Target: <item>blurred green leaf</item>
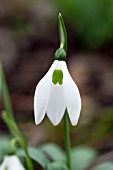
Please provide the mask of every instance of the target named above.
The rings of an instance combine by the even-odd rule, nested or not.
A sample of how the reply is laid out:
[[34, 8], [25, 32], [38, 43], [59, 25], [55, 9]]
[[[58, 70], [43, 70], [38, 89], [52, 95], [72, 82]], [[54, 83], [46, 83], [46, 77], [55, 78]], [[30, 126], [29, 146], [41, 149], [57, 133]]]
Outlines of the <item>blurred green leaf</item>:
[[17, 150], [16, 154], [25, 168], [27, 169], [27, 165], [26, 161], [25, 154], [22, 149], [18, 149], [18, 152]]
[[[36, 148], [30, 147], [29, 149], [28, 147], [28, 151], [30, 156], [32, 160], [38, 163], [41, 167], [45, 168], [49, 162], [49, 161], [43, 153], [44, 152], [40, 152], [42, 151]], [[21, 159], [23, 157], [24, 159], [25, 155], [25, 154], [23, 150], [19, 150], [17, 154]]]
[[97, 152], [93, 149], [89, 147], [85, 146], [79, 146], [73, 149], [72, 150], [71, 156], [73, 157], [71, 157], [72, 161], [72, 170], [78, 169], [76, 170], [82, 170], [90, 163], [94, 160], [97, 155]]
[[47, 165], [47, 170], [68, 170], [67, 166], [63, 163], [59, 162], [53, 162], [55, 163], [51, 163]]
[[49, 162], [45, 155], [43, 154], [44, 153], [39, 150], [35, 148], [29, 148], [28, 150], [31, 158], [38, 163], [44, 168], [45, 168], [48, 162]]
[[109, 162], [106, 162], [106, 163], [101, 164], [92, 169], [93, 170], [113, 170], [113, 163]]
[[57, 145], [50, 143], [49, 144], [45, 144], [40, 147], [41, 151], [43, 151], [48, 157], [49, 158], [51, 159], [49, 160], [58, 161], [65, 161], [65, 155], [62, 149]]
[[111, 0], [100, 0], [102, 1], [94, 0], [56, 0], [56, 3], [59, 8], [60, 12], [65, 16], [68, 21], [69, 25], [70, 23], [70, 28], [72, 29], [74, 34], [75, 34], [75, 38], [79, 40], [81, 46], [83, 46], [87, 48], [98, 48], [100, 47], [107, 42], [108, 42], [112, 40], [113, 42], [113, 20], [112, 22], [113, 14], [113, 1]]
[[8, 148], [10, 140], [9, 138], [10, 137], [0, 136], [0, 163], [5, 155], [6, 155]]

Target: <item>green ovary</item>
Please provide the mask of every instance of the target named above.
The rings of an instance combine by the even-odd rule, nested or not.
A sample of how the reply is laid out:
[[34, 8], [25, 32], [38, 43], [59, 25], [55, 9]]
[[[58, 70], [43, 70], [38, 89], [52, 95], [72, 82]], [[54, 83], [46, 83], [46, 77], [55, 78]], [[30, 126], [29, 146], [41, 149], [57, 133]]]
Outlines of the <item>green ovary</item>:
[[63, 81], [63, 74], [62, 70], [54, 70], [52, 78], [52, 79], [53, 84], [57, 85], [55, 84], [59, 83], [59, 85], [62, 85]]

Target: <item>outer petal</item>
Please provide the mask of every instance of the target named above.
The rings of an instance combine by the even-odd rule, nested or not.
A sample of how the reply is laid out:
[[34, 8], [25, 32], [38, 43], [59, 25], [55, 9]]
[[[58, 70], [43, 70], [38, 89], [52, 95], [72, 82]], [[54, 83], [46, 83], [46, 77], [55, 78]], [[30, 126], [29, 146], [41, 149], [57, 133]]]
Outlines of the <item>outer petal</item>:
[[11, 170], [15, 169], [16, 170], [25, 170], [23, 166], [17, 156], [13, 155], [14, 156], [5, 156], [4, 160], [1, 166], [0, 165], [0, 170], [5, 170], [6, 169]]
[[52, 74], [54, 70], [55, 66], [56, 68], [57, 61], [54, 61], [52, 65], [46, 75], [41, 79], [36, 88], [34, 98], [34, 109], [35, 119], [35, 123], [38, 125], [43, 119], [45, 115], [47, 107], [49, 96], [50, 92], [50, 88], [51, 84]]
[[78, 123], [79, 115], [80, 117], [81, 105], [81, 99], [79, 91], [77, 86], [70, 75], [65, 62], [63, 62], [63, 64], [61, 65], [63, 65], [62, 69], [64, 77], [63, 82], [63, 88], [65, 100], [67, 109], [69, 116], [70, 119], [73, 126], [77, 124]]
[[66, 106], [64, 102], [63, 90], [63, 86], [57, 85], [51, 85], [51, 88], [49, 100], [47, 108], [47, 116], [48, 116], [50, 120], [55, 126], [59, 124], [64, 114], [66, 107]]

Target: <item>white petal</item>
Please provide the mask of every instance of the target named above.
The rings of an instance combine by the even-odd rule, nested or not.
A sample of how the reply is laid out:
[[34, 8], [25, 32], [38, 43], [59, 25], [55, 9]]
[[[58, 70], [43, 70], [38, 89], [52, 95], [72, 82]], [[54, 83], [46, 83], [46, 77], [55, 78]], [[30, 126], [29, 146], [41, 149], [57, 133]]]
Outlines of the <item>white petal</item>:
[[47, 116], [48, 116], [50, 120], [55, 126], [59, 124], [64, 114], [66, 107], [66, 106], [64, 102], [63, 90], [63, 86], [57, 85], [51, 85], [51, 88], [49, 100], [47, 108]]
[[79, 91], [77, 86], [70, 75], [65, 62], [63, 62], [63, 66], [62, 69], [64, 78], [63, 81], [63, 88], [65, 100], [67, 109], [69, 116], [70, 119], [73, 126], [77, 124], [78, 123], [79, 115], [80, 117], [81, 105], [81, 99]]
[[57, 63], [55, 69], [58, 70], [62, 70], [62, 61], [58, 61], [57, 59]]
[[25, 170], [23, 166], [17, 156], [13, 155], [14, 156], [5, 156], [4, 160], [1, 166], [0, 165], [0, 170], [6, 170], [4, 169], [13, 170]]
[[54, 61], [48, 72], [46, 74], [40, 81], [37, 86], [35, 91], [34, 100], [34, 109], [35, 119], [35, 123], [38, 125], [43, 119], [45, 115], [47, 107], [49, 97], [50, 91], [51, 81], [53, 72], [55, 67], [57, 63], [57, 61]]

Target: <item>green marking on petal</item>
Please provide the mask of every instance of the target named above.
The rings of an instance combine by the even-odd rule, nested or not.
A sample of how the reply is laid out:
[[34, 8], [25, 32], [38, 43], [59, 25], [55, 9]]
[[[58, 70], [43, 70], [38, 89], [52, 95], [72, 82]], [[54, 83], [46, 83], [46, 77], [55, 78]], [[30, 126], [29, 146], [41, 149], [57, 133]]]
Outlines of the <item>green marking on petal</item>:
[[52, 79], [53, 84], [57, 85], [55, 84], [59, 83], [59, 85], [62, 85], [63, 81], [63, 74], [62, 70], [54, 70], [52, 78]]
[[8, 170], [9, 169], [8, 166], [5, 166], [5, 170]]

